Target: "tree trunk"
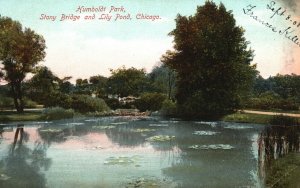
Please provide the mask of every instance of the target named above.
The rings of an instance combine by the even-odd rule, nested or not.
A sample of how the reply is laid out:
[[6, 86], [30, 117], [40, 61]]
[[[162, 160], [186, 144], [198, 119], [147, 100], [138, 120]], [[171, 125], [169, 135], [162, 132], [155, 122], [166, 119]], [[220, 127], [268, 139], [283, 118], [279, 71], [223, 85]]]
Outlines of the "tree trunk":
[[15, 88], [15, 84], [13, 83], [11, 83], [11, 93], [13, 97], [15, 107], [18, 112], [19, 106], [17, 94]]
[[172, 72], [168, 71], [168, 99], [171, 100], [172, 84], [171, 86], [171, 73]]
[[24, 103], [22, 98], [21, 83], [16, 82], [12, 82], [11, 85], [11, 90], [14, 101], [14, 104], [16, 109], [18, 113], [23, 113], [24, 109]]
[[16, 90], [17, 88], [17, 93], [19, 94], [17, 94], [19, 101], [19, 110], [16, 111], [19, 113], [23, 113], [24, 111], [24, 104], [22, 90], [21, 86], [21, 82], [18, 82], [16, 86], [17, 87]]

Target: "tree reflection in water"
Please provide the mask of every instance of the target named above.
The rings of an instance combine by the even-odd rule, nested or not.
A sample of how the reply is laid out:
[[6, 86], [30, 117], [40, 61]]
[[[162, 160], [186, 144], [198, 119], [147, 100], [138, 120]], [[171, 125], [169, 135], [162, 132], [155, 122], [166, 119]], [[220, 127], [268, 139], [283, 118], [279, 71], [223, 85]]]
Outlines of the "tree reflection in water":
[[263, 181], [265, 182], [269, 172], [272, 167], [272, 164], [275, 160], [293, 152], [300, 152], [300, 126], [270, 126], [265, 128], [265, 129], [260, 135], [258, 141], [259, 166], [259, 173]]
[[46, 187], [46, 182], [45, 175], [41, 171], [41, 167], [44, 170], [48, 170], [51, 164], [51, 159], [46, 157], [47, 145], [39, 141], [35, 141], [33, 150], [24, 144], [29, 140], [28, 134], [24, 130], [24, 125], [18, 125], [15, 132], [14, 139], [13, 143], [9, 146], [8, 155], [3, 158], [0, 162], [2, 169], [2, 173], [9, 178], [5, 180], [0, 180], [0, 187], [28, 187], [32, 188], [39, 187], [39, 188]]

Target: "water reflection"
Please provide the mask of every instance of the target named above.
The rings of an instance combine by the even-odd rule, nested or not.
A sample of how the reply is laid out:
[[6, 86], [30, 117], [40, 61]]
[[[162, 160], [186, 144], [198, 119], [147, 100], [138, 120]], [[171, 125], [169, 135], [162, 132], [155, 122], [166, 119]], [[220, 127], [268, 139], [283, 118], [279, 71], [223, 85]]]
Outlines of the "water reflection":
[[[21, 125], [15, 128], [14, 134], [4, 132], [2, 136], [6, 137], [1, 144], [9, 147], [0, 163], [0, 172], [10, 178], [5, 181], [0, 181], [0, 187], [47, 187], [123, 187], [129, 183], [137, 184], [147, 177], [154, 181], [162, 181], [153, 183], [161, 186], [160, 182], [172, 182], [169, 187], [259, 187], [257, 174], [259, 170], [263, 172], [271, 159], [277, 158], [291, 151], [299, 151], [299, 129], [283, 129], [279, 127], [268, 127], [261, 133], [263, 127], [258, 125], [215, 122], [172, 121], [157, 119], [106, 118], [84, 119], [69, 122], [61, 121], [35, 126], [33, 122], [25, 127]], [[257, 169], [258, 160], [261, 166]], [[200, 147], [190, 147], [196, 145]]]
[[273, 162], [277, 159], [281, 158], [290, 153], [294, 153], [300, 152], [300, 126], [270, 126], [265, 128], [265, 129], [260, 135], [258, 141], [259, 167], [259, 171], [262, 181], [265, 182], [268, 177], [272, 175], [268, 173], [272, 170]]
[[45, 145], [38, 141], [34, 142], [33, 150], [25, 144], [29, 139], [29, 134], [25, 130], [24, 125], [18, 125], [14, 134], [14, 138], [12, 143], [8, 145], [7, 155], [3, 155], [3, 159], [1, 159], [0, 164], [0, 169], [1, 177], [5, 177], [0, 180], [0, 187], [17, 187], [33, 187], [31, 188], [40, 187], [38, 188], [46, 187], [46, 180], [44, 175], [41, 171], [41, 169], [45, 170], [49, 169], [51, 163], [51, 159], [46, 157], [46, 153], [47, 149], [46, 145]]

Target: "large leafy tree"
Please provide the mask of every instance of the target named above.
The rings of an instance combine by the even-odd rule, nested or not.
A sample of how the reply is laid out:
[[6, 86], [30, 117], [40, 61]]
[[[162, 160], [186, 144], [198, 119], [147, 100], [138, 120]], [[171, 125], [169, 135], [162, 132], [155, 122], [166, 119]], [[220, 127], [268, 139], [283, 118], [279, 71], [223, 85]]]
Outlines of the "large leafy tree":
[[239, 107], [240, 101], [251, 85], [256, 73], [254, 66], [249, 65], [253, 58], [253, 51], [248, 48], [248, 43], [244, 36], [244, 30], [240, 27], [236, 26], [235, 20], [231, 12], [226, 10], [225, 6], [221, 3], [218, 7], [214, 2], [206, 1], [205, 5], [197, 7], [195, 15], [189, 17], [178, 15], [176, 19], [176, 27], [170, 34], [174, 39], [174, 51], [169, 51], [162, 57], [162, 61], [177, 72], [178, 76], [177, 83], [177, 92], [176, 97], [180, 110], [185, 115], [201, 117], [220, 115], [230, 112]]
[[125, 97], [130, 95], [137, 96], [144, 91], [147, 86], [147, 84], [146, 73], [144, 69], [137, 69], [132, 67], [127, 69], [124, 67], [122, 67], [115, 70], [111, 70], [111, 75], [108, 80], [108, 92], [112, 94], [116, 94], [121, 97]]
[[29, 28], [23, 28], [21, 24], [17, 21], [12, 20], [11, 18], [5, 17], [0, 17], [0, 51], [1, 75], [9, 84], [11, 88], [11, 94], [14, 99], [14, 103], [16, 108], [18, 112], [23, 112], [24, 105], [23, 102], [23, 98], [22, 83], [27, 74], [28, 73], [32, 72], [34, 68], [38, 63], [44, 59], [45, 55], [45, 41], [42, 36], [37, 34]]
[[34, 70], [35, 75], [28, 81], [26, 85], [27, 87], [26, 91], [28, 96], [33, 100], [34, 100], [42, 104], [44, 104], [45, 101], [49, 99], [49, 95], [53, 94], [54, 92], [58, 92], [59, 88], [59, 83], [62, 81], [47, 67], [37, 67], [35, 71]]
[[107, 92], [106, 91], [108, 78], [100, 75], [96, 75], [98, 76], [91, 76], [89, 79], [89, 83], [91, 84], [91, 88], [96, 96], [101, 98], [105, 98], [107, 96]]

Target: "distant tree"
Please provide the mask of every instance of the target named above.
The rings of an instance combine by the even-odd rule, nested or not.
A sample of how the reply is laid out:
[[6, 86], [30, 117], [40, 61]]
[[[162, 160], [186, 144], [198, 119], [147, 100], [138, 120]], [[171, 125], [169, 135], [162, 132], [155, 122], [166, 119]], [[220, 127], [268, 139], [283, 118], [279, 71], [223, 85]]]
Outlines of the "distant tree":
[[[300, 99], [300, 76], [298, 75], [293, 74], [291, 75], [279, 75], [279, 74], [271, 78], [274, 81], [275, 85], [273, 89], [274, 89], [274, 92], [278, 93], [281, 97], [285, 99], [290, 98], [296, 98]], [[300, 102], [300, 100], [297, 101]]]
[[23, 112], [24, 107], [22, 83], [27, 74], [32, 72], [34, 68], [38, 63], [44, 59], [45, 55], [45, 41], [42, 36], [37, 34], [32, 30], [28, 28], [24, 29], [20, 23], [9, 18], [0, 16], [0, 63], [2, 64], [0, 74], [3, 78], [7, 81], [11, 88], [11, 93], [14, 100], [15, 107], [18, 113]]
[[264, 79], [262, 76], [258, 75], [255, 80], [254, 83], [253, 90], [253, 94], [254, 96], [258, 96], [268, 91], [273, 91], [275, 84], [274, 79], [271, 78], [273, 77], [267, 78], [269, 79]]
[[83, 79], [79, 78], [80, 79], [76, 79], [76, 87], [75, 87], [73, 92], [76, 94], [90, 95], [92, 94], [92, 90], [90, 85], [87, 79]]
[[167, 67], [166, 65], [162, 64], [162, 65], [154, 67], [150, 74], [148, 75], [152, 84], [152, 86], [154, 89], [154, 91], [166, 94], [170, 100], [171, 99], [174, 98], [175, 93], [175, 89], [176, 75], [175, 71]]
[[254, 66], [249, 65], [253, 58], [253, 51], [248, 48], [248, 43], [244, 37], [244, 30], [240, 27], [236, 26], [235, 20], [231, 11], [227, 11], [223, 4], [217, 5], [210, 1], [206, 1], [205, 5], [197, 7], [196, 14], [189, 17], [178, 15], [176, 19], [176, 28], [170, 33], [174, 38], [174, 51], [169, 51], [162, 57], [162, 61], [177, 72], [177, 92], [176, 97], [179, 109], [183, 115], [188, 116], [200, 117], [217, 116], [232, 112], [234, 109], [238, 108], [242, 98], [248, 91], [257, 73]]
[[42, 66], [44, 67], [39, 67], [35, 69], [35, 74], [27, 83], [27, 94], [31, 99], [36, 101], [42, 104], [44, 104], [47, 99], [48, 101], [49, 95], [59, 91], [59, 87], [60, 79], [47, 67]]
[[79, 78], [77, 79], [76, 80], [76, 86], [88, 85], [86, 84], [88, 84], [88, 80], [87, 79], [83, 79]]
[[72, 92], [74, 86], [73, 85], [69, 80], [73, 77], [69, 76], [66, 76], [68, 77], [64, 77], [63, 79], [59, 79], [59, 88], [60, 92], [68, 94]]
[[124, 66], [115, 70], [111, 70], [111, 75], [108, 80], [108, 84], [109, 92], [112, 94], [116, 94], [120, 96], [121, 97], [129, 96], [130, 95], [137, 96], [141, 94], [144, 90], [147, 85], [146, 73], [144, 69], [137, 69], [132, 67], [127, 69]]
[[107, 95], [107, 90], [106, 92], [108, 78], [105, 77], [100, 75], [96, 75], [98, 76], [91, 76], [89, 80], [89, 82], [91, 86], [92, 91], [98, 96], [96, 97], [105, 98]]

